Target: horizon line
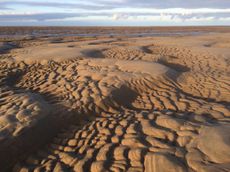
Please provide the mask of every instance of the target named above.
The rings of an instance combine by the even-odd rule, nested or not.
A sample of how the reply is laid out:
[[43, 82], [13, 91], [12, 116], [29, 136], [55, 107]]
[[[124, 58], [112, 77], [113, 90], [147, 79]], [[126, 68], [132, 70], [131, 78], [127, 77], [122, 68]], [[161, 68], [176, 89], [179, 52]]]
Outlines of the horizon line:
[[3, 25], [1, 26], [0, 24], [0, 27], [230, 27], [230, 23], [229, 25], [159, 25], [153, 26], [145, 25], [147, 26], [141, 25], [142, 26], [132, 25], [125, 25], [127, 26], [121, 25], [113, 25], [109, 26], [108, 24], [108, 26], [104, 25], [94, 25], [96, 26], [88, 25], [83, 26], [81, 25], [82, 26], [74, 25], [23, 25], [25, 26], [19, 25]]

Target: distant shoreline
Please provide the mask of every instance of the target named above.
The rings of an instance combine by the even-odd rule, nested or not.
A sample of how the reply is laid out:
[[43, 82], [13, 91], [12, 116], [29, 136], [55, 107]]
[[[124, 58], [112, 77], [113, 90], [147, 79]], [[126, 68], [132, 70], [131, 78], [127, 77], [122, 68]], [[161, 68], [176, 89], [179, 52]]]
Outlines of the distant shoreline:
[[101, 26], [93, 27], [88, 26], [86, 27], [77, 27], [73, 26], [73, 27], [69, 26], [65, 27], [61, 26], [58, 27], [54, 26], [47, 27], [39, 26], [40, 27], [34, 26], [29, 27], [25, 26], [21, 27], [22, 26], [11, 26], [7, 27], [3, 26], [5, 27], [0, 27], [0, 38], [4, 39], [6, 38], [29, 37], [33, 38], [50, 37], [66, 37], [70, 36], [83, 37], [101, 37], [99, 36], [114, 37], [120, 36], [135, 37], [161, 36], [177, 36], [194, 35], [198, 35], [206, 33], [226, 33], [230, 32], [230, 26], [179, 26], [181, 27], [176, 26], [172, 26], [166, 27], [167, 26], [145, 27], [131, 27], [127, 26], [123, 27], [105, 27]]

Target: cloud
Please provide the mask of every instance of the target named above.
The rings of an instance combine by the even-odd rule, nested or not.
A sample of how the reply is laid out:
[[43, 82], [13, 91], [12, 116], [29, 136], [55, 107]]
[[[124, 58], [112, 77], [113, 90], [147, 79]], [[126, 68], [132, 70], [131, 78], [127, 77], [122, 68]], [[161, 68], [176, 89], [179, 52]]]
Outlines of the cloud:
[[187, 11], [189, 12], [179, 11], [165, 11], [165, 9], [162, 13], [162, 11], [152, 12], [153, 13], [147, 12], [121, 12], [117, 13], [109, 12], [100, 12], [102, 13], [94, 12], [90, 12], [68, 13], [12, 13], [10, 14], [0, 13], [0, 21], [2, 22], [31, 21], [43, 21], [56, 20], [56, 21], [65, 19], [74, 20], [81, 18], [93, 18], [97, 17], [106, 18], [110, 18], [115, 21], [123, 20], [127, 20], [127, 21], [135, 19], [149, 20], [151, 17], [159, 20], [160, 21], [170, 21], [171, 19], [172, 23], [174, 20], [179, 21], [188, 21], [195, 18], [197, 19], [208, 18], [213, 20], [217, 20], [225, 18], [230, 18], [230, 12], [222, 13], [224, 12], [215, 12], [217, 13], [209, 12], [203, 13], [193, 12]]
[[99, 0], [95, 0], [102, 3], [103, 3], [107, 5], [113, 5], [118, 6], [123, 8], [127, 7], [144, 8], [226, 8], [230, 7], [230, 1], [228, 0], [185, 0], [166, 0], [162, 1], [152, 0], [141, 0], [143, 1], [137, 0], [127, 0], [113, 1], [107, 0], [109, 1]]
[[115, 8], [115, 6], [109, 5], [94, 3], [90, 3], [88, 4], [80, 2], [76, 3], [64, 2], [48, 2], [50, 1], [44, 2], [43, 0], [43, 2], [25, 1], [2, 1], [4, 2], [0, 2], [0, 6], [9, 7], [7, 6], [17, 5], [21, 5], [35, 7], [49, 7], [53, 8], [70, 9], [77, 9], [94, 10], [99, 10]]
[[[59, 1], [51, 0], [42, 0], [38, 1], [28, 0], [2, 0], [0, 3], [0, 26], [2, 22], [13, 23], [23, 21], [23, 22], [30, 21], [39, 22], [39, 23], [51, 21], [60, 21], [60, 23], [66, 20], [71, 21], [75, 21], [79, 20], [84, 21], [93, 20], [98, 23], [102, 20], [109, 22], [119, 23], [127, 21], [133, 21], [138, 20], [135, 25], [139, 25], [139, 21], [147, 22], [152, 20], [162, 22], [166, 21], [174, 24], [174, 22], [181, 22], [187, 21], [189, 22], [194, 21], [199, 22], [206, 21], [210, 21], [214, 23], [217, 21], [225, 21], [227, 25], [230, 17], [230, 0], [187, 0], [189, 1], [181, 0], [166, 0], [162, 1], [148, 0], [139, 1], [141, 0], [80, 0], [76, 1], [72, 0]], [[23, 6], [29, 6], [22, 9], [21, 5]], [[33, 11], [39, 11], [39, 13], [33, 13]], [[30, 12], [26, 10], [31, 10]]]
[[122, 13], [124, 14], [113, 14], [112, 19], [113, 17], [113, 20], [128, 19], [130, 17], [128, 16], [132, 16], [130, 14], [126, 14]]
[[[182, 20], [185, 20], [190, 19], [195, 17], [196, 18], [212, 18], [217, 20], [221, 18], [226, 18], [230, 17], [230, 12], [226, 13], [219, 12], [215, 13], [210, 12], [202, 13], [195, 13], [189, 12], [185, 13], [182, 11], [181, 13], [180, 11], [176, 12], [170, 12], [164, 11], [166, 12], [150, 13], [141, 12], [143, 13], [124, 13], [126, 12], [121, 13], [117, 13], [113, 15], [113, 19], [116, 20], [125, 20], [131, 18], [136, 18], [145, 16], [149, 17], [154, 16], [152, 17], [158, 16], [162, 18], [162, 19], [165, 18], [169, 19], [169, 15], [171, 19], [178, 18]], [[108, 13], [107, 15], [109, 15]]]
[[162, 1], [152, 0], [142, 0], [144, 1], [136, 0], [89, 0], [73, 2], [68, 0], [60, 2], [49, 0], [45, 1], [21, 0], [10, 0], [8, 1], [4, 1], [0, 2], [0, 6], [4, 6], [7, 7], [13, 5], [23, 5], [35, 7], [35, 6], [52, 7], [58, 8], [77, 9], [99, 10], [107, 9], [128, 8], [155, 8], [159, 9], [168, 8], [215, 8], [221, 8], [225, 9], [230, 7], [230, 1], [228, 0], [186, 0], [188, 1], [182, 0], [166, 0]]
[[4, 22], [9, 21], [7, 22], [22, 21], [27, 21], [25, 20], [34, 21], [45, 21], [55, 19], [63, 19], [73, 17], [77, 17], [81, 16], [81, 14], [71, 13], [43, 13], [41, 14], [1, 14], [0, 17], [0, 21]]

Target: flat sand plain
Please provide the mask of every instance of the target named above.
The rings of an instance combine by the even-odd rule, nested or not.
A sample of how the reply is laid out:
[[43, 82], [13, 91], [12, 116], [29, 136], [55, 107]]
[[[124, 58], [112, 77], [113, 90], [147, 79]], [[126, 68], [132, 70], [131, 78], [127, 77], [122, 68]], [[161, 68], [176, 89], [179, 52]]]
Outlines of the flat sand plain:
[[[83, 37], [70, 35], [59, 37], [53, 36], [32, 37], [17, 28], [19, 32], [23, 32], [24, 36], [19, 39], [5, 36], [0, 43], [0, 163], [1, 171], [29, 172], [34, 171], [52, 171], [59, 172], [63, 171], [89, 172], [123, 171], [134, 172], [230, 172], [230, 40], [230, 28], [177, 28], [179, 32], [184, 30], [188, 34], [149, 36], [127, 36], [121, 28], [106, 28], [104, 35]], [[106, 36], [109, 29], [120, 35], [114, 36]], [[162, 32], [175, 32], [176, 28], [164, 28]], [[146, 31], [150, 28], [136, 28], [139, 34]], [[95, 31], [91, 28], [80, 32], [91, 33]], [[27, 28], [38, 32], [40, 28]], [[103, 27], [96, 31], [103, 34]], [[10, 28], [8, 32], [15, 32], [15, 28]], [[132, 33], [136, 31], [129, 28], [125, 28]], [[195, 31], [202, 34], [189, 34]]]

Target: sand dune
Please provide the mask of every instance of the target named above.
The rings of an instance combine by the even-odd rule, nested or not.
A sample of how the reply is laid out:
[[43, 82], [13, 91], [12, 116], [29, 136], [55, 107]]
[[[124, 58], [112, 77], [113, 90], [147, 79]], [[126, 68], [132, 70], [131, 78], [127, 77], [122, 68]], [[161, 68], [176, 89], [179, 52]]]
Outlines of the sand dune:
[[229, 132], [230, 102], [229, 37], [229, 33], [207, 34], [195, 36], [168, 37], [104, 38], [76, 41], [76, 39], [66, 41], [60, 40], [52, 41], [45, 39], [31, 40], [20, 43], [20, 48], [14, 48], [0, 55], [0, 149], [0, 166], [3, 171], [78, 171], [136, 171], [156, 172], [203, 171], [207, 172], [214, 171], [230, 171], [230, 137]]

